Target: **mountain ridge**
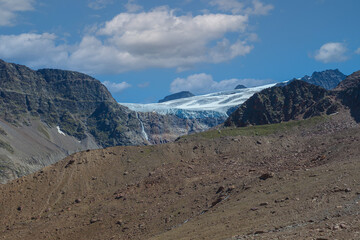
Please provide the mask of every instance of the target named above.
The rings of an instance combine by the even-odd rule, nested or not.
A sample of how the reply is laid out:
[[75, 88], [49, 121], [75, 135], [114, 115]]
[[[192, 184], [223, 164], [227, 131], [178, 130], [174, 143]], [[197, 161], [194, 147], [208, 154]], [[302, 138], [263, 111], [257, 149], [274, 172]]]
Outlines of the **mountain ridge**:
[[294, 80], [284, 86], [277, 86], [267, 89], [255, 94], [250, 98], [241, 106], [225, 121], [224, 126], [235, 126], [240, 127], [252, 125], [257, 125], [277, 123], [285, 121], [304, 119], [324, 114], [328, 115], [336, 113], [341, 108], [350, 108], [352, 114], [356, 121], [360, 121], [359, 109], [360, 98], [357, 96], [360, 89], [360, 71], [352, 74], [338, 84], [336, 88], [332, 90], [327, 90], [321, 87], [299, 80]]

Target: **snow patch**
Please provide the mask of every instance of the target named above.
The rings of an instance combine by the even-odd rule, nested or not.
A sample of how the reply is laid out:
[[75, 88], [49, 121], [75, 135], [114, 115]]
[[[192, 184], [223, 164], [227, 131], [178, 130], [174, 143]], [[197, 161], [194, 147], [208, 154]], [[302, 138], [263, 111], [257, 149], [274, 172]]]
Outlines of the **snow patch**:
[[59, 134], [66, 136], [66, 134], [62, 131], [61, 130], [59, 126], [56, 127]]

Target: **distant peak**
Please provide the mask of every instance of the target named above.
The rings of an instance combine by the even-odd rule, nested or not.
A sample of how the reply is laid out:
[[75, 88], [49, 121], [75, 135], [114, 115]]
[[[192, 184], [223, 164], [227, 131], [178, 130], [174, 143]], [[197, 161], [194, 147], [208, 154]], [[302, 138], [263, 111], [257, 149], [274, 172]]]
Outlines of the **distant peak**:
[[165, 98], [158, 101], [160, 103], [169, 101], [179, 99], [191, 97], [195, 96], [195, 95], [188, 91], [183, 91], [176, 93], [166, 96]]
[[248, 88], [246, 86], [239, 84], [241, 85], [237, 85], [235, 88], [235, 90]]

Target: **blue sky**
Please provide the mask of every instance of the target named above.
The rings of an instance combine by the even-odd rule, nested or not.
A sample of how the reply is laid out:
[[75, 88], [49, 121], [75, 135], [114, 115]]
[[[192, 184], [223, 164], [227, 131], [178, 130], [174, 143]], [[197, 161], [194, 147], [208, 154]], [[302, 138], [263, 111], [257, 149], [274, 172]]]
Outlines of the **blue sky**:
[[196, 94], [232, 89], [238, 84], [254, 86], [283, 81], [310, 74], [314, 71], [338, 68], [345, 74], [349, 74], [360, 69], [360, 33], [358, 25], [360, 21], [360, 0], [304, 0], [300, 1], [278, 0], [188, 0], [181, 1], [147, 0], [79, 0], [75, 1], [63, 0], [0, 0], [0, 59], [26, 65], [34, 69], [45, 68], [58, 68], [83, 72], [92, 75], [104, 83], [119, 102], [137, 102], [141, 103], [156, 102], [165, 96], [178, 91], [188, 90]]

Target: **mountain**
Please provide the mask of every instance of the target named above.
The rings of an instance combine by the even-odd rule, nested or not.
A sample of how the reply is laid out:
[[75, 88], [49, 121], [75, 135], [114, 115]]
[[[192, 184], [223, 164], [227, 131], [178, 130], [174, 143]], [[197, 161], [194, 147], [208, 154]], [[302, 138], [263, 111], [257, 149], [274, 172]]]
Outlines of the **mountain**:
[[230, 126], [234, 125], [240, 127], [251, 125], [259, 125], [277, 123], [285, 121], [314, 117], [326, 112], [328, 114], [336, 112], [339, 106], [334, 101], [329, 93], [324, 88], [310, 84], [300, 80], [296, 80], [283, 87], [275, 87], [267, 89], [255, 94], [250, 98], [233, 113], [230, 116], [225, 122], [225, 126]]
[[294, 79], [289, 81], [285, 83], [280, 83], [276, 86], [283, 86], [295, 80], [301, 80], [314, 85], [320, 86], [328, 90], [334, 89], [338, 84], [346, 78], [346, 76], [337, 69], [333, 70], [327, 70], [319, 72], [314, 72], [311, 77], [307, 75], [299, 79]]
[[[203, 131], [223, 123], [228, 116], [226, 112], [231, 106], [236, 106], [258, 91], [267, 86], [250, 89], [246, 89], [197, 97], [176, 100], [155, 104], [157, 111], [149, 109], [149, 105], [138, 105], [134, 108], [131, 104], [127, 104], [133, 111], [115, 101], [105, 86], [95, 79], [82, 73], [53, 69], [43, 69], [35, 71], [25, 66], [5, 62], [0, 60], [0, 183], [29, 174], [45, 166], [52, 164], [73, 153], [85, 150], [121, 145], [137, 145], [167, 143], [175, 140], [180, 136]], [[148, 111], [138, 110], [144, 106]]]
[[235, 88], [235, 90], [241, 89], [245, 89], [247, 87], [243, 85], [237, 85]]
[[183, 91], [181, 92], [175, 93], [171, 95], [167, 96], [163, 99], [159, 100], [158, 103], [166, 102], [169, 101], [179, 99], [191, 97], [195, 96], [195, 95], [188, 91]]
[[118, 104], [105, 87], [97, 80], [89, 76], [77, 72], [49, 69], [35, 71], [21, 65], [7, 63], [0, 60], [0, 178], [1, 182], [30, 173], [63, 158], [72, 153], [83, 150], [119, 145], [137, 145], [146, 144], [146, 140], [143, 138], [141, 124], [135, 112], [131, 111], [127, 108]]
[[360, 89], [360, 71], [352, 74], [343, 81], [333, 90], [327, 90], [321, 87], [298, 80], [291, 81], [288, 85], [282, 87], [278, 86], [264, 90], [252, 96], [227, 119], [224, 124], [226, 126], [236, 126], [241, 127], [245, 126], [278, 123], [285, 121], [304, 119], [325, 114], [328, 115], [338, 112], [340, 108], [349, 108], [353, 117], [356, 121], [360, 121], [360, 107], [359, 109], [360, 99], [359, 95]]
[[327, 117], [317, 117], [305, 120], [270, 125], [214, 130], [183, 137], [173, 143], [151, 146], [122, 146], [76, 153], [55, 164], [35, 173], [0, 186], [0, 231], [2, 239], [60, 239], [64, 240], [71, 239], [148, 239], [152, 240], [199, 239], [358, 239], [359, 229], [358, 211], [360, 171], [359, 155], [360, 129], [345, 109], [338, 114]]

